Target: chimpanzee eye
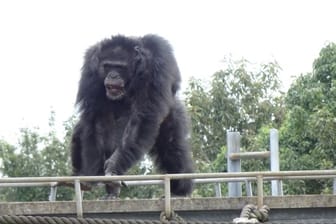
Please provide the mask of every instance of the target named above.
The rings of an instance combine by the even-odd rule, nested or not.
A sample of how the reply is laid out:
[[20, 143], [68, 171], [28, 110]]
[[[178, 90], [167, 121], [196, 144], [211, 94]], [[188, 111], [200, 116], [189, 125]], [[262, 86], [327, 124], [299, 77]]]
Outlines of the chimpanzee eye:
[[126, 68], [126, 64], [124, 63], [122, 63], [118, 61], [114, 62], [107, 62], [103, 64], [104, 70], [118, 69], [122, 69]]
[[104, 64], [103, 67], [105, 73], [109, 73], [108, 72], [113, 69], [113, 65], [109, 64]]

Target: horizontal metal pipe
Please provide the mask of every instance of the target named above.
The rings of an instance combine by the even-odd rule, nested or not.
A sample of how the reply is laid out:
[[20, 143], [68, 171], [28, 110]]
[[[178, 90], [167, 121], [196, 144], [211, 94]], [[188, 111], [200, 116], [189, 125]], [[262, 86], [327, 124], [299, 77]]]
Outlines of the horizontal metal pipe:
[[334, 175], [313, 175], [311, 176], [288, 176], [272, 177], [267, 177], [263, 179], [266, 180], [298, 180], [315, 179], [315, 180], [322, 179], [331, 179], [335, 177]]
[[229, 156], [229, 157], [231, 160], [248, 159], [265, 159], [270, 157], [270, 152], [268, 151], [262, 151], [260, 152], [249, 152], [231, 153]]
[[[250, 177], [248, 178], [219, 178], [199, 179], [195, 179], [192, 181], [196, 184], [216, 183], [223, 182], [243, 182], [247, 180], [250, 181], [255, 181], [256, 179], [257, 178]], [[25, 187], [42, 186], [56, 186], [58, 182], [37, 182], [33, 183], [29, 182], [31, 183], [0, 183], [0, 187]], [[159, 180], [134, 180], [130, 181], [124, 181], [127, 186], [134, 186], [153, 185], [163, 185], [165, 181]], [[101, 181], [100, 183], [99, 181], [98, 186], [102, 186], [104, 185]]]
[[295, 177], [310, 176], [317, 176], [319, 177], [324, 176], [328, 176], [328, 178], [336, 177], [336, 170], [306, 170], [304, 171], [286, 171], [272, 172], [268, 171], [258, 172], [246, 172], [224, 173], [197, 173], [175, 174], [149, 175], [134, 175], [112, 176], [71, 176], [49, 177], [12, 177], [0, 178], [0, 183], [17, 183], [40, 182], [74, 182], [75, 180], [86, 181], [93, 181], [100, 182], [120, 180], [124, 181], [129, 180], [137, 181], [144, 180], [162, 180], [166, 177], [173, 179], [196, 179], [219, 178], [233, 178], [231, 179], [242, 178], [256, 177], [261, 174], [265, 178], [270, 177], [276, 179], [280, 179], [291, 176]]
[[[255, 181], [258, 179], [255, 177], [242, 177], [230, 178], [224, 177], [226, 178], [217, 178], [197, 179], [193, 179], [193, 182], [196, 184], [219, 183], [222, 182], [240, 182], [251, 181]], [[330, 179], [335, 178], [335, 175], [313, 175], [311, 176], [274, 176], [264, 177], [263, 179], [264, 181], [277, 180], [296, 180], [301, 179], [299, 180], [312, 179]], [[36, 187], [51, 186], [56, 186], [58, 182], [12, 182], [10, 183], [0, 183], [0, 187]], [[129, 181], [125, 181], [126, 186], [134, 186], [155, 185], [163, 185], [164, 181], [162, 180], [133, 180]], [[103, 185], [103, 183], [99, 181], [98, 185]]]
[[31, 183], [33, 182], [28, 182], [26, 183], [0, 183], [0, 187], [26, 187], [45, 186], [51, 187], [56, 186], [58, 182], [39, 182]]
[[[243, 182], [247, 180], [249, 181], [253, 181], [257, 179], [254, 177], [249, 177], [247, 178], [217, 178], [199, 179], [193, 179], [193, 183], [198, 184], [216, 183], [223, 182]], [[127, 186], [149, 185], [163, 185], [165, 181], [161, 180], [143, 180], [141, 181], [133, 180], [131, 181], [124, 181]], [[0, 185], [1, 187], [1, 183]]]
[[193, 182], [197, 184], [213, 183], [226, 182], [245, 182], [246, 180], [251, 181], [257, 180], [256, 179], [256, 177], [248, 177], [244, 178], [216, 178], [200, 179], [193, 179]]

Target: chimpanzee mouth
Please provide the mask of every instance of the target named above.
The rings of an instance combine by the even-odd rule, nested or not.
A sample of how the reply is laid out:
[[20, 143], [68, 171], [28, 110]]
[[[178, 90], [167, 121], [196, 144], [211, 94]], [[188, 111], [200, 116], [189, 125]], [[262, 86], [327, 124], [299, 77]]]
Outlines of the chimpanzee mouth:
[[125, 93], [124, 87], [120, 85], [106, 85], [105, 90], [106, 88], [106, 94], [109, 99], [114, 100], [122, 98]]

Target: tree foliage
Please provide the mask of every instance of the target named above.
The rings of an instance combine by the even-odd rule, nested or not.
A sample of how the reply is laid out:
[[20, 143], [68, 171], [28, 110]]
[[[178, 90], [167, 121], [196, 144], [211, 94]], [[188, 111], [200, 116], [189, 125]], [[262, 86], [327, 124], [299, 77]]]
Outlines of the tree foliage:
[[[63, 176], [69, 174], [69, 152], [67, 149], [67, 139], [59, 139], [56, 134], [55, 122], [54, 118], [55, 114], [52, 112], [49, 123], [51, 131], [45, 135], [41, 135], [38, 129], [29, 129], [27, 128], [21, 129], [21, 134], [17, 145], [15, 146], [10, 145], [3, 140], [0, 144], [0, 153], [2, 160], [1, 172], [3, 176], [12, 177], [24, 177]], [[1, 188], [2, 200], [11, 201], [47, 200], [50, 189], [47, 187], [13, 187], [9, 188]], [[58, 198], [66, 200], [72, 199], [72, 192], [68, 189], [60, 188], [58, 191]]]
[[[331, 169], [335, 168], [336, 160], [335, 148], [336, 144], [335, 132], [336, 124], [336, 106], [336, 45], [332, 43], [322, 49], [318, 58], [314, 61], [312, 73], [304, 74], [299, 76], [289, 89], [285, 100], [288, 111], [286, 118], [281, 130], [282, 148], [282, 153], [288, 155], [281, 163], [284, 170], [301, 170], [324, 169]], [[292, 182], [289, 188], [289, 193], [313, 193], [330, 192], [331, 185], [330, 181], [324, 181], [300, 181]]]
[[[272, 62], [256, 66], [243, 59], [236, 62], [230, 59], [225, 62], [223, 70], [217, 72], [213, 75], [210, 83], [203, 83], [202, 80], [191, 79], [186, 93], [186, 101], [192, 120], [192, 144], [197, 170], [201, 172], [213, 172], [226, 171], [226, 134], [228, 130], [233, 131], [238, 131], [243, 135], [241, 147], [246, 151], [251, 151], [260, 150], [255, 148], [255, 139], [260, 129], [265, 126], [272, 126], [276, 128], [281, 124], [284, 114], [282, 95], [280, 91], [281, 83], [278, 77], [280, 67], [276, 62]], [[264, 164], [257, 162], [258, 165], [252, 168], [264, 169]], [[205, 195], [207, 190], [202, 189], [195, 193]]]
[[192, 127], [193, 133], [192, 140], [193, 148], [196, 158], [207, 163], [210, 163], [215, 160], [222, 147], [226, 145], [226, 132], [229, 130], [235, 130], [244, 134], [244, 148], [250, 145], [250, 137], [255, 136], [260, 128], [266, 125], [273, 125], [277, 127], [281, 122], [284, 112], [282, 107], [281, 94], [279, 89], [281, 84], [278, 77], [278, 73], [280, 68], [276, 62], [261, 65], [257, 68], [253, 68], [251, 63], [244, 59], [237, 61], [229, 60], [225, 65], [226, 69], [216, 72], [213, 76], [210, 84], [205, 84], [200, 80], [192, 79], [186, 94], [186, 100], [192, 119]]

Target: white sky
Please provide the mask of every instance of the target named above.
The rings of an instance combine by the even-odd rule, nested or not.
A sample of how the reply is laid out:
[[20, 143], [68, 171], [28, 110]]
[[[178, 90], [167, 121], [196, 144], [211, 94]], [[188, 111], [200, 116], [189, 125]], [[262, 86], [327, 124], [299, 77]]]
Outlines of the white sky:
[[55, 110], [57, 122], [60, 124], [74, 113], [74, 104], [83, 56], [86, 49], [102, 39], [117, 34], [137, 36], [149, 33], [159, 34], [169, 40], [173, 46], [185, 86], [191, 75], [210, 81], [210, 76], [221, 68], [221, 59], [231, 54], [235, 60], [243, 57], [255, 63], [259, 63], [277, 60], [282, 68], [281, 78], [287, 89], [293, 77], [311, 71], [312, 61], [317, 58], [320, 50], [328, 41], [336, 42], [336, 1], [330, 0], [231, 0], [206, 0], [202, 1], [192, 0], [122, 0], [118, 1], [108, 0], [54, 0], [5, 0], [0, 2], [0, 136], [11, 143], [21, 127], [46, 127], [51, 109]]

